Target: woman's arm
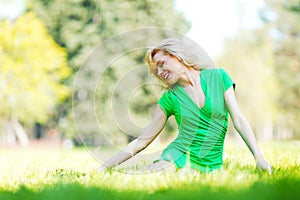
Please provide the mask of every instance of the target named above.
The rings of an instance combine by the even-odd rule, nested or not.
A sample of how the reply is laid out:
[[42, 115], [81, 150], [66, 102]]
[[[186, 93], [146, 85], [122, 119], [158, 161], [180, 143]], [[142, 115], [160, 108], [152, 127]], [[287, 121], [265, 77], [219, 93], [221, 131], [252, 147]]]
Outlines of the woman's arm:
[[121, 150], [108, 160], [100, 167], [99, 171], [104, 171], [108, 169], [118, 165], [132, 157], [139, 152], [146, 148], [159, 134], [163, 128], [167, 120], [166, 116], [158, 104], [151, 122], [150, 123], [144, 130], [140, 136], [128, 144], [125, 148]]
[[230, 116], [232, 120], [233, 124], [235, 128], [241, 136], [244, 141], [253, 155], [256, 162], [257, 168], [259, 168], [271, 172], [271, 166], [263, 157], [260, 151], [251, 127], [248, 121], [242, 113], [239, 108], [235, 96], [234, 92], [233, 87], [231, 87], [225, 92], [224, 96], [226, 105], [229, 111]]

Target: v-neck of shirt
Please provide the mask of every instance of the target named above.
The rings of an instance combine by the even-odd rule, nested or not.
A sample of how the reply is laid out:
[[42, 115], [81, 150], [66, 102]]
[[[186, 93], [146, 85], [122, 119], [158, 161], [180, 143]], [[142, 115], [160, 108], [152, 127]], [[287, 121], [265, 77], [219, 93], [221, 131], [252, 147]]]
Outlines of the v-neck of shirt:
[[200, 71], [199, 80], [201, 87], [202, 90], [205, 98], [204, 102], [203, 107], [201, 107], [194, 101], [183, 87], [184, 86], [182, 86], [178, 84], [176, 87], [178, 87], [189, 101], [200, 110], [204, 109], [206, 105], [207, 100], [207, 96], [205, 91], [204, 89], [204, 85], [201, 83], [204, 81], [202, 75], [204, 74], [201, 74], [205, 71], [206, 71], [208, 70], [203, 70], [201, 72]]

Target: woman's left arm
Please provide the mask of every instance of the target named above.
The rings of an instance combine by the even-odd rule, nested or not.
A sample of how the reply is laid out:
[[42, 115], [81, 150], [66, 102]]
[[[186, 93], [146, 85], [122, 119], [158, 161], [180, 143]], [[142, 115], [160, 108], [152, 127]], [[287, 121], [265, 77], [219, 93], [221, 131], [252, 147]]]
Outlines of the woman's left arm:
[[234, 91], [232, 85], [224, 94], [225, 102], [227, 107], [234, 126], [252, 153], [256, 162], [256, 164], [257, 168], [265, 170], [271, 172], [271, 166], [263, 157], [260, 151], [251, 127], [248, 121], [245, 116], [244, 116], [240, 110], [237, 102], [235, 96]]

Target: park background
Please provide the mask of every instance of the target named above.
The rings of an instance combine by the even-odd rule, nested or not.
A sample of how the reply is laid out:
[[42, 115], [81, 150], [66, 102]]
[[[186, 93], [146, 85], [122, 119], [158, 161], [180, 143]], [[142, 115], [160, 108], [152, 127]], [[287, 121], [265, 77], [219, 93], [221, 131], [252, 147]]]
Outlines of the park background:
[[[83, 173], [65, 170], [65, 165], [80, 169], [73, 161], [80, 154], [83, 160], [88, 160], [91, 155], [83, 153], [84, 147], [111, 146], [121, 147], [136, 137], [138, 133], [124, 134], [111, 115], [111, 99], [120, 104], [125, 103], [121, 93], [114, 91], [116, 84], [132, 67], [144, 65], [144, 51], [122, 57], [104, 72], [102, 77], [103, 81], [97, 90], [89, 84], [94, 74], [88, 73], [81, 76], [81, 86], [74, 89], [74, 83], [77, 74], [84, 65], [92, 51], [102, 42], [120, 33], [148, 27], [155, 27], [176, 31], [191, 38], [207, 51], [217, 66], [226, 69], [236, 84], [236, 95], [242, 111], [250, 121], [258, 141], [268, 158], [275, 159], [280, 158], [278, 162], [274, 161], [276, 169], [282, 169], [281, 163], [286, 161], [278, 154], [283, 149], [288, 158], [285, 163], [291, 163], [290, 175], [298, 178], [292, 188], [299, 185], [299, 174], [300, 102], [300, 2], [296, 0], [266, 0], [258, 1], [232, 0], [227, 3], [214, 0], [209, 5], [204, 1], [176, 1], [140, 0], [136, 1], [104, 0], [23, 0], [16, 1], [2, 0], [0, 6], [0, 144], [3, 171], [8, 170], [10, 175], [2, 174], [2, 191], [31, 191], [42, 186], [26, 184], [27, 178], [17, 173], [20, 177], [11, 177], [16, 166], [24, 165], [23, 170], [27, 170], [36, 159], [44, 160], [49, 154], [49, 166], [42, 166], [46, 169], [54, 169], [53, 176], [66, 177], [67, 182], [74, 177], [88, 177]], [[156, 87], [144, 87], [135, 93], [130, 101], [130, 110], [133, 122], [144, 127], [149, 121], [149, 110], [159, 97], [161, 90]], [[83, 113], [88, 107], [86, 99], [91, 92], [99, 103], [95, 111], [101, 122], [102, 129], [110, 135], [99, 134], [99, 124], [91, 123], [89, 115], [81, 117], [85, 132], [78, 134], [73, 116], [74, 106]], [[166, 145], [176, 134], [175, 122], [170, 120], [162, 135], [156, 140], [155, 145]], [[245, 147], [231, 125], [226, 140]], [[131, 81], [142, 83], [154, 79], [145, 71]], [[90, 161], [89, 170], [97, 166], [98, 162]], [[252, 159], [247, 153], [241, 159]], [[152, 35], [158, 39], [163, 39], [163, 35]], [[55, 167], [54, 163], [63, 163], [61, 167]], [[28, 156], [28, 163], [20, 159]], [[98, 63], [104, 55], [98, 55]], [[196, 15], [197, 10], [205, 15]], [[60, 184], [61, 179], [56, 180], [55, 184]], [[14, 168], [6, 163], [15, 164]], [[16, 181], [11, 184], [10, 179]], [[38, 179], [33, 172], [32, 176]], [[92, 65], [97, 67], [97, 62]]]

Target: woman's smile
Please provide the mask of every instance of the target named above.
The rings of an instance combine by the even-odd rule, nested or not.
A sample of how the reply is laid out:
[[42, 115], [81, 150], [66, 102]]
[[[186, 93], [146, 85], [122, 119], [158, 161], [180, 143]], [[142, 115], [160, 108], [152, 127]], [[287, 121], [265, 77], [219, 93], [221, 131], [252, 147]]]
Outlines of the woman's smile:
[[168, 79], [170, 76], [170, 72], [168, 71], [163, 71], [160, 76], [162, 79], [168, 80]]

